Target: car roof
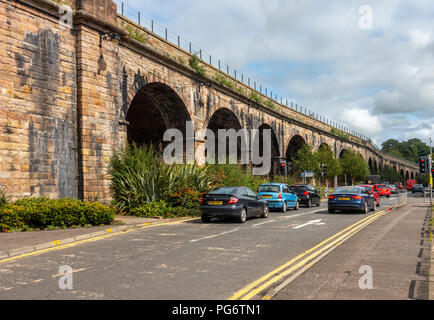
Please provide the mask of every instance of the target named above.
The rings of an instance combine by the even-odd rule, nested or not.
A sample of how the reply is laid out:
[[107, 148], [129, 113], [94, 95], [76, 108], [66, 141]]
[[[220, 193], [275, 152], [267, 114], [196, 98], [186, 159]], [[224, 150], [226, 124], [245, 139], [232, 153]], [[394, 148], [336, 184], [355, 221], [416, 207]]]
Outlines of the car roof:
[[266, 183], [264, 184], [260, 185], [262, 186], [273, 186], [288, 185], [285, 183]]

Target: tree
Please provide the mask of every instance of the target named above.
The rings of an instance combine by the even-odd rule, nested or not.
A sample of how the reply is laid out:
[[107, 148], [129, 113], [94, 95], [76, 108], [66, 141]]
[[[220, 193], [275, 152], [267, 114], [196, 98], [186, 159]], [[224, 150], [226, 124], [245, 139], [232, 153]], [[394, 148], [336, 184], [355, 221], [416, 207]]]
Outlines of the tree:
[[386, 141], [382, 144], [382, 151], [388, 153], [402, 157], [408, 160], [417, 162], [419, 156], [424, 156], [429, 154], [429, 146], [416, 137], [407, 141], [399, 141], [394, 139], [390, 139]]
[[343, 155], [340, 162], [344, 175], [345, 173], [347, 177], [354, 185], [354, 181], [361, 181], [365, 179], [369, 173], [369, 166], [361, 155], [351, 150], [347, 150]]
[[300, 173], [306, 171], [311, 171], [318, 175], [319, 171], [319, 164], [318, 160], [313, 151], [311, 146], [307, 144], [304, 144], [302, 148], [298, 150], [294, 161], [293, 162], [294, 170], [296, 173]]
[[336, 176], [338, 176], [342, 174], [342, 168], [340, 163], [339, 160], [335, 159], [332, 150], [326, 145], [322, 145], [315, 154], [318, 162], [321, 167], [322, 164], [326, 165], [326, 173], [327, 171], [326, 179], [328, 180], [332, 179]]

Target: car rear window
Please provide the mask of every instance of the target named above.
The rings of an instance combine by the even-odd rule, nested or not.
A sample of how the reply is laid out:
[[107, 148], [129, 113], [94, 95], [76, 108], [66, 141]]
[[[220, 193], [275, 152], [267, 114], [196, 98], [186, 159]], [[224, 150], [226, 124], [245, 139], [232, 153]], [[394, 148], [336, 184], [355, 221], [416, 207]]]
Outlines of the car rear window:
[[265, 193], [263, 192], [278, 193], [280, 192], [280, 188], [279, 186], [271, 185], [263, 185], [258, 188], [258, 192]]
[[337, 188], [335, 192], [332, 194], [360, 194], [362, 189], [361, 188], [343, 187], [339, 187], [341, 188]]
[[303, 192], [308, 190], [309, 189], [305, 186], [293, 186], [291, 187], [295, 192], [299, 191], [297, 192], [303, 191]]
[[383, 189], [388, 188], [384, 185], [379, 185], [378, 184], [377, 189]]
[[223, 187], [225, 188], [220, 188], [210, 191], [209, 194], [219, 194], [230, 195], [234, 195], [238, 193], [240, 189], [239, 188], [229, 187]]
[[423, 187], [423, 185], [419, 184], [417, 184], [413, 186], [417, 187]]

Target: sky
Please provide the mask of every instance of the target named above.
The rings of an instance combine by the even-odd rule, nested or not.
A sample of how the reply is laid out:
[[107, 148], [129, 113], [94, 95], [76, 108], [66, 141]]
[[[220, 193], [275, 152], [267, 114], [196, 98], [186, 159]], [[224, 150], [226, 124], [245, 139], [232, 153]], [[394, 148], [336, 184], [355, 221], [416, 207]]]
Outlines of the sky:
[[229, 64], [231, 72], [236, 68], [238, 76], [242, 73], [277, 95], [307, 108], [312, 111], [367, 135], [378, 145], [390, 138], [401, 140], [418, 138], [427, 143], [430, 136], [434, 138], [434, 3], [430, 0], [385, 0], [381, 1], [316, 0], [123, 0], [127, 6], [141, 12], [142, 20], [151, 19], [155, 21], [155, 27], [163, 26], [176, 35], [202, 49], [206, 57], [211, 54], [214, 60], [221, 60], [224, 68]]

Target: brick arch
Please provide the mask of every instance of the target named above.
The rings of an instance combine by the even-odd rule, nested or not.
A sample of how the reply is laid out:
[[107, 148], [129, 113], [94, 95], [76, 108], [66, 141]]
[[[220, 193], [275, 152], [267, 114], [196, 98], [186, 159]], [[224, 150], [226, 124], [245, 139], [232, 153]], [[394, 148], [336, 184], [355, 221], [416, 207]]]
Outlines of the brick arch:
[[134, 142], [140, 145], [149, 143], [165, 145], [163, 138], [164, 132], [168, 129], [178, 129], [182, 131], [185, 139], [187, 121], [193, 121], [190, 113], [181, 97], [168, 85], [160, 82], [149, 82], [143, 77], [140, 84], [138, 84], [132, 88], [131, 93], [136, 92], [128, 105], [128, 109], [124, 110], [125, 114], [125, 119], [128, 123], [127, 130], [128, 143]]

